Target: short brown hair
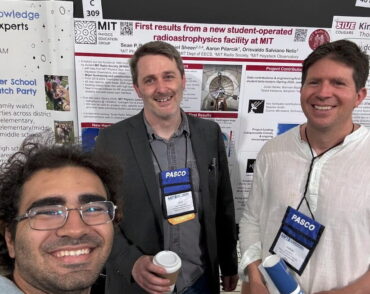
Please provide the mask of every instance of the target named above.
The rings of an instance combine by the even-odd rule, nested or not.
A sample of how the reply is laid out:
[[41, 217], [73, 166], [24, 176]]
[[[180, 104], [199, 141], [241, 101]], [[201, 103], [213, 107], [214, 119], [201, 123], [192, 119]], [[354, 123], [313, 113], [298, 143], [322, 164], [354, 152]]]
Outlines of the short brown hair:
[[165, 42], [159, 41], [153, 41], [145, 44], [138, 48], [129, 62], [130, 67], [131, 71], [132, 79], [134, 85], [137, 85], [138, 80], [137, 64], [140, 58], [147, 55], [162, 55], [167, 57], [172, 60], [175, 60], [177, 66], [183, 78], [184, 74], [184, 66], [180, 55], [176, 48], [170, 44]]

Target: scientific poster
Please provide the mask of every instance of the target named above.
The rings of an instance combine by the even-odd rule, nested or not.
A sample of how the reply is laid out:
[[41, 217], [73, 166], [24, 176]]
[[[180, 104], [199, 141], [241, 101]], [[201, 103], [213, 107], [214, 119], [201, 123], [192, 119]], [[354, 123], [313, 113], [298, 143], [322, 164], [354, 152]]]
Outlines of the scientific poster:
[[140, 45], [149, 41], [158, 40], [168, 42], [175, 46], [182, 56], [185, 64], [186, 87], [181, 107], [189, 114], [218, 122], [223, 132], [228, 159], [235, 199], [236, 212], [238, 221], [250, 188], [251, 179], [253, 174], [253, 162], [261, 146], [269, 139], [297, 124], [305, 121], [299, 105], [300, 74], [302, 60], [316, 47], [330, 39], [328, 30], [319, 28], [229, 25], [112, 20], [91, 20], [75, 19], [76, 43], [76, 56], [77, 90], [80, 127], [86, 147], [93, 146], [100, 129], [138, 113], [142, 107], [142, 102], [133, 89], [128, 61], [132, 54]]

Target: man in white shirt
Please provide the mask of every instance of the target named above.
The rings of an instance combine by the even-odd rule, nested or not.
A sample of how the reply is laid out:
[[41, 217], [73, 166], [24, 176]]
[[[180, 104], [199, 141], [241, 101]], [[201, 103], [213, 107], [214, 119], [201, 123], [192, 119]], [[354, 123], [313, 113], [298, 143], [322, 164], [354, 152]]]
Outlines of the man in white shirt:
[[[301, 107], [307, 119], [307, 122], [267, 142], [258, 155], [254, 171], [253, 186], [240, 223], [240, 242], [242, 257], [239, 269], [240, 276], [248, 276], [249, 283], [244, 285], [251, 294], [264, 294], [269, 292], [257, 267], [265, 257], [271, 254], [270, 248], [274, 247], [286, 211], [289, 206], [314, 219], [325, 227], [316, 247], [307, 258], [307, 264], [300, 275], [294, 274], [305, 293], [335, 294], [370, 293], [369, 253], [370, 235], [370, 130], [352, 121], [353, 110], [366, 98], [367, 92], [365, 85], [369, 71], [369, 58], [356, 44], [345, 40], [339, 40], [319, 47], [308, 56], [302, 66]], [[293, 251], [293, 258], [297, 258]]]

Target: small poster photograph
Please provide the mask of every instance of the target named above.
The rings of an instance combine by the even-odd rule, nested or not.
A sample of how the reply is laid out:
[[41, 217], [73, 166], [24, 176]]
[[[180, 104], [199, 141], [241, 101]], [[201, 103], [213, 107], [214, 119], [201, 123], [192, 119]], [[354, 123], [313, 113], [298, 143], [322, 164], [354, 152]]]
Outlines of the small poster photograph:
[[247, 162], [246, 169], [246, 173], [254, 173], [254, 166], [256, 159], [248, 159]]
[[45, 90], [46, 98], [46, 110], [65, 111], [70, 111], [70, 98], [69, 87], [68, 76], [48, 75], [44, 75]]
[[237, 112], [238, 110], [240, 94], [240, 88], [242, 67], [238, 65], [204, 65], [202, 83], [202, 95], [201, 110], [210, 111], [230, 111]]
[[73, 121], [54, 121], [55, 143], [60, 144], [70, 144], [74, 142], [74, 130]]
[[251, 99], [250, 101], [249, 99], [248, 112], [249, 113], [263, 113], [264, 111], [264, 105], [265, 101], [263, 100], [255, 100]]
[[82, 144], [83, 150], [88, 151], [90, 151], [94, 149], [96, 141], [96, 139], [99, 133], [100, 129], [101, 128], [86, 127], [88, 128], [82, 128]]

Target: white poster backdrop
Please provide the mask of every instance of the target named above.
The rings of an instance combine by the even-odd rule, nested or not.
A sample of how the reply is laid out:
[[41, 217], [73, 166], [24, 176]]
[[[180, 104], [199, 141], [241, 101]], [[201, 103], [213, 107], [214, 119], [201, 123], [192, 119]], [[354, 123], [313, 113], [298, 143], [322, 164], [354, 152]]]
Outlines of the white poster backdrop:
[[55, 131], [57, 142], [63, 143], [71, 140], [77, 132], [77, 116], [75, 90], [73, 22], [73, 3], [65, 1], [0, 1], [0, 69], [0, 161], [4, 161], [8, 156], [16, 151], [24, 138], [30, 134], [39, 132], [49, 128]]
[[113, 20], [91, 20], [75, 19], [75, 28], [76, 36], [75, 51], [76, 73], [78, 78], [77, 87], [79, 126], [86, 146], [93, 146], [99, 129], [133, 115], [141, 110], [142, 103], [133, 90], [128, 63], [129, 59], [138, 46], [149, 41], [158, 40], [169, 42], [177, 48], [182, 56], [185, 64], [186, 86], [182, 107], [186, 112], [199, 117], [213, 120], [219, 123], [224, 135], [235, 200], [237, 222], [238, 221], [248, 194], [253, 173], [253, 162], [258, 151], [267, 140], [295, 125], [304, 121], [299, 104], [300, 73], [302, 60], [315, 48], [322, 43], [329, 40], [329, 30], [320, 28], [229, 25]]
[[356, 2], [355, 6], [362, 7], [370, 8], [370, 1], [368, 0], [356, 0]]

